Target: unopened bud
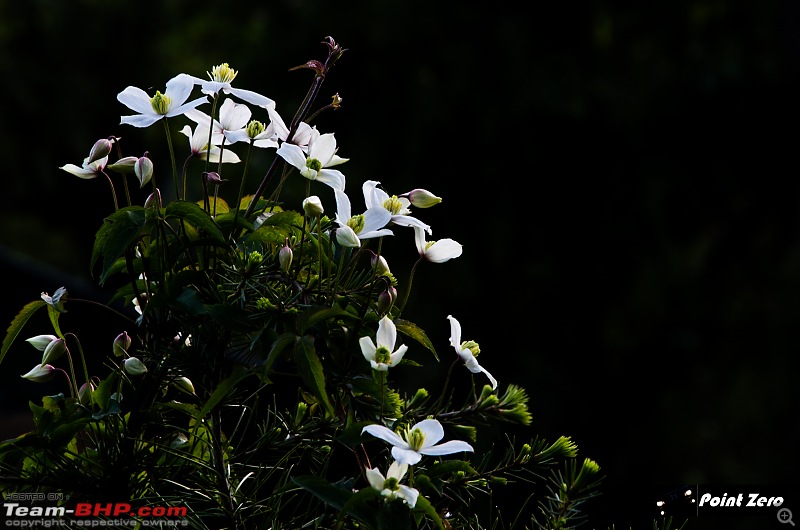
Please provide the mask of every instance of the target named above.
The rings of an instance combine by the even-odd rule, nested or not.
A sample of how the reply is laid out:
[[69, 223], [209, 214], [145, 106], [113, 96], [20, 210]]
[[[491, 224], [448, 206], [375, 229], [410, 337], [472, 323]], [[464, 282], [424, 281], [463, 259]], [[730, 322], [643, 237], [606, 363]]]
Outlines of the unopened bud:
[[126, 333], [128, 332], [124, 331], [115, 338], [113, 345], [113, 352], [115, 356], [119, 357], [123, 357], [127, 352], [131, 345], [132, 341], [131, 337]]
[[123, 363], [124, 370], [129, 374], [135, 376], [141, 375], [147, 372], [147, 368], [138, 358], [134, 357], [128, 357]]
[[120, 159], [116, 162], [107, 166], [108, 169], [122, 173], [131, 173], [135, 171], [135, 165], [138, 159], [137, 157], [129, 156]]
[[338, 109], [341, 106], [343, 98], [340, 97], [338, 93], [337, 93], [332, 96], [332, 101], [331, 105], [334, 109]]
[[391, 273], [387, 262], [383, 256], [378, 254], [372, 253], [371, 260], [371, 264], [377, 276], [383, 276]]
[[389, 286], [387, 289], [380, 293], [378, 297], [377, 307], [376, 310], [379, 315], [382, 316], [388, 313], [391, 309], [397, 297], [397, 291], [393, 286]]
[[401, 196], [408, 199], [413, 206], [421, 208], [427, 208], [438, 204], [443, 201], [440, 197], [436, 196], [424, 189], [415, 189]]
[[134, 165], [134, 172], [140, 183], [140, 188], [144, 186], [148, 182], [149, 182], [153, 174], [153, 163], [146, 153], [145, 155], [137, 159]]
[[173, 382], [173, 386], [178, 389], [188, 394], [195, 394], [195, 390], [193, 384], [189, 378], [181, 376], [176, 378]]
[[351, 227], [346, 225], [339, 227], [336, 231], [336, 238], [338, 243], [343, 247], [358, 248], [360, 247], [360, 241], [358, 237]]
[[156, 208], [160, 210], [162, 207], [162, 202], [160, 190], [157, 187], [154, 192], [149, 195], [144, 204], [144, 208]]
[[91, 394], [95, 389], [95, 385], [91, 382], [85, 383], [79, 388], [78, 397], [79, 403], [85, 406], [89, 405], [91, 401]]
[[204, 172], [203, 175], [207, 182], [215, 184], [222, 182], [221, 176], [216, 172], [211, 171], [213, 172]]
[[35, 347], [38, 351], [44, 351], [51, 342], [59, 338], [54, 335], [38, 335], [25, 340]]
[[302, 203], [304, 211], [308, 217], [318, 217], [322, 215], [324, 211], [320, 198], [315, 195], [307, 198]]
[[288, 243], [288, 238], [287, 238], [284, 245], [279, 252], [278, 258], [280, 267], [283, 272], [288, 273], [289, 269], [290, 269], [293, 257], [293, 253], [291, 248]]
[[20, 376], [34, 382], [46, 382], [52, 379], [55, 375], [57, 370], [51, 365], [47, 364], [43, 365], [37, 365], [26, 374]]
[[44, 351], [41, 364], [44, 365], [56, 360], [64, 354], [66, 350], [66, 344], [64, 339], [58, 338], [50, 342]]
[[90, 153], [85, 162], [87, 165], [102, 158], [109, 155], [112, 149], [113, 142], [108, 139], [103, 138], [97, 141], [91, 148]]

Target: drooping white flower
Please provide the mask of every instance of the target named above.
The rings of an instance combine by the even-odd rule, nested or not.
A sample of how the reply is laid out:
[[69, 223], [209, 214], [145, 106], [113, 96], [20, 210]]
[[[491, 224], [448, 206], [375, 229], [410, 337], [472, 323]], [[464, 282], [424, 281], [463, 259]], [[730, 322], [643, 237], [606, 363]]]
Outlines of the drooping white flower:
[[377, 346], [370, 336], [364, 336], [359, 339], [359, 345], [366, 360], [369, 361], [373, 369], [379, 371], [386, 371], [391, 367], [396, 366], [402, 359], [408, 348], [407, 345], [401, 345], [395, 350], [395, 345], [397, 338], [397, 331], [394, 322], [385, 315], [379, 322], [378, 330], [376, 336]]
[[441, 263], [460, 256], [462, 253], [462, 245], [455, 241], [448, 238], [435, 241], [426, 241], [424, 229], [414, 225], [416, 247], [421, 257], [431, 262], [437, 263]]
[[194, 82], [188, 74], [179, 74], [167, 82], [164, 95], [159, 91], [152, 97], [140, 88], [129, 86], [117, 95], [117, 99], [122, 103], [139, 114], [121, 117], [121, 123], [141, 128], [146, 127], [165, 117], [172, 117], [180, 115], [208, 101], [206, 96], [186, 102], [194, 86]]
[[298, 169], [301, 175], [310, 180], [317, 180], [336, 190], [345, 191], [345, 176], [338, 170], [328, 168], [345, 163], [348, 159], [339, 157], [336, 153], [337, 149], [336, 141], [333, 133], [320, 134], [316, 129], [312, 129], [308, 147], [307, 154], [300, 146], [284, 142], [276, 152], [290, 164]]
[[382, 493], [380, 494], [388, 500], [399, 498], [405, 501], [410, 508], [414, 508], [419, 495], [419, 491], [411, 487], [399, 484], [400, 480], [404, 477], [408, 469], [408, 464], [399, 464], [396, 460], [390, 466], [385, 477], [377, 468], [367, 469], [365, 471], [367, 479], [372, 487]]
[[451, 328], [450, 343], [453, 347], [458, 355], [464, 362], [469, 371], [473, 373], [478, 373], [483, 372], [490, 380], [493, 389], [497, 389], [497, 381], [486, 369], [479, 365], [474, 350], [479, 350], [477, 343], [471, 341], [465, 342], [461, 342], [461, 324], [453, 317], [449, 314], [447, 318], [449, 319]]
[[94, 179], [103, 172], [108, 162], [108, 156], [106, 156], [88, 163], [89, 157], [85, 158], [83, 163], [79, 166], [69, 163], [59, 168], [73, 175], [83, 179]]
[[434, 419], [425, 419], [405, 430], [402, 437], [385, 426], [375, 424], [366, 426], [362, 429], [362, 433], [366, 432], [391, 444], [392, 446], [391, 454], [399, 464], [416, 465], [421, 459], [422, 455], [438, 456], [465, 451], [474, 451], [471, 445], [463, 441], [454, 440], [436, 445], [444, 436], [444, 430], [440, 422]]
[[[391, 214], [383, 208], [379, 207], [369, 208], [362, 214], [353, 216], [349, 198], [344, 191], [334, 189], [337, 206], [335, 221], [341, 227], [337, 232], [337, 240], [344, 246], [359, 247], [361, 240], [394, 234], [391, 230], [384, 228], [391, 218]], [[351, 232], [357, 237], [354, 241]], [[341, 239], [346, 236], [346, 241]], [[343, 235], [338, 234], [341, 230]]]
[[423, 228], [430, 236], [431, 232], [431, 227], [425, 223], [411, 216], [410, 206], [411, 202], [406, 197], [391, 196], [378, 186], [381, 182], [370, 180], [364, 182], [362, 188], [367, 208], [382, 208], [387, 210], [391, 216], [391, 222], [401, 226]]

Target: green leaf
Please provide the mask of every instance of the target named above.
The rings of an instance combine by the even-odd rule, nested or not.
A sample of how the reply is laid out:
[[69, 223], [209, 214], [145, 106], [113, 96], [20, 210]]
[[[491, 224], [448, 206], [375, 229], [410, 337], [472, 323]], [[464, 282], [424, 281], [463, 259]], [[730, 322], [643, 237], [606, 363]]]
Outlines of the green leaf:
[[298, 316], [297, 321], [297, 325], [299, 333], [304, 333], [320, 321], [325, 321], [332, 318], [354, 318], [355, 316], [337, 306], [331, 308], [316, 306], [308, 309]]
[[435, 359], [439, 361], [438, 356], [432, 343], [424, 331], [415, 324], [406, 320], [397, 318], [393, 321], [398, 331], [422, 344], [426, 348], [431, 351]]
[[2, 344], [2, 350], [0, 350], [0, 364], [7, 352], [26, 323], [36, 310], [47, 304], [42, 299], [27, 303], [12, 321], [9, 326]]
[[412, 521], [408, 507], [400, 499], [388, 502], [384, 502], [381, 507], [378, 517], [378, 530], [411, 530], [411, 525]]
[[334, 416], [334, 411], [325, 387], [326, 383], [321, 362], [316, 352], [314, 345], [314, 337], [307, 335], [303, 337], [297, 337], [294, 349], [296, 362], [298, 366], [299, 375], [317, 398], [323, 403], [328, 417]]
[[416, 502], [415, 506], [413, 510], [416, 512], [422, 512], [433, 520], [436, 525], [440, 530], [444, 530], [444, 527], [442, 521], [433, 505], [423, 496], [419, 495]]
[[330, 506], [341, 512], [343, 517], [345, 513], [353, 516], [374, 528], [378, 527], [374, 512], [366, 503], [380, 493], [372, 488], [365, 488], [354, 494], [352, 491], [334, 486], [322, 478], [315, 476], [292, 477], [293, 482], [303, 489], [309, 492]]
[[294, 333], [288, 332], [281, 335], [273, 342], [263, 368], [264, 372], [264, 375], [268, 375], [271, 367], [285, 349], [296, 341], [296, 336]]
[[457, 472], [463, 472], [468, 475], [473, 475], [478, 473], [468, 462], [460, 460], [446, 460], [448, 461], [441, 462], [434, 465], [427, 471], [428, 476], [433, 478], [451, 474]]
[[106, 218], [95, 237], [90, 264], [91, 271], [93, 270], [98, 259], [102, 256], [103, 260], [101, 271], [100, 284], [104, 283], [117, 259], [124, 255], [125, 250], [136, 240], [146, 221], [146, 211], [143, 207], [135, 206], [130, 206], [118, 210]]
[[225, 245], [225, 239], [221, 230], [208, 213], [201, 207], [197, 204], [185, 201], [176, 201], [169, 204], [165, 210], [165, 218], [174, 217], [181, 219], [199, 230], [205, 231], [212, 239], [221, 244]]

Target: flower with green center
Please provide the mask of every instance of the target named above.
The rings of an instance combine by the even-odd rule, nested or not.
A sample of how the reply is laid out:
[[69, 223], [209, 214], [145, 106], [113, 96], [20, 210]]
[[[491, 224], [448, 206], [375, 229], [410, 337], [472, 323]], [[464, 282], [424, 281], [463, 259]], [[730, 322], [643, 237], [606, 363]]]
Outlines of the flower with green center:
[[151, 97], [141, 88], [129, 86], [117, 95], [118, 101], [139, 114], [121, 117], [121, 123], [140, 128], [148, 127], [157, 121], [165, 117], [172, 117], [184, 114], [188, 111], [208, 101], [206, 96], [186, 102], [194, 86], [192, 78], [186, 74], [179, 74], [167, 82], [165, 94], [158, 91]]
[[431, 227], [425, 223], [411, 216], [409, 207], [411, 203], [405, 196], [391, 196], [378, 186], [381, 182], [369, 180], [362, 185], [362, 190], [365, 198], [365, 202], [368, 208], [377, 207], [386, 209], [391, 214], [391, 222], [400, 226], [413, 227], [423, 228], [428, 234], [431, 234]]
[[497, 381], [487, 370], [480, 366], [476, 358], [477, 353], [481, 352], [476, 342], [472, 341], [461, 341], [461, 324], [453, 317], [449, 314], [447, 318], [450, 322], [451, 330], [450, 343], [453, 347], [460, 358], [464, 361], [465, 365], [470, 372], [475, 373], [483, 372], [490, 380], [493, 389], [497, 389]]
[[462, 245], [455, 241], [448, 238], [436, 241], [426, 241], [425, 236], [424, 229], [414, 225], [415, 237], [415, 241], [418, 252], [423, 259], [435, 263], [442, 263], [454, 258], [459, 257], [462, 253]]
[[328, 168], [345, 163], [348, 159], [339, 157], [336, 153], [337, 149], [336, 141], [333, 133], [320, 134], [316, 129], [311, 129], [311, 137], [308, 144], [307, 154], [299, 145], [283, 142], [277, 152], [287, 162], [299, 170], [300, 174], [307, 179], [322, 182], [335, 190], [344, 191], [345, 187], [345, 176], [338, 170]]
[[337, 206], [335, 221], [340, 227], [337, 231], [337, 240], [342, 246], [360, 247], [361, 241], [367, 239], [394, 234], [391, 230], [384, 228], [389, 221], [391, 216], [388, 211], [382, 208], [369, 208], [362, 214], [352, 215], [350, 200], [344, 191], [334, 190]]
[[398, 464], [416, 465], [421, 459], [422, 455], [437, 456], [466, 451], [470, 452], [474, 451], [473, 447], [465, 441], [453, 440], [436, 445], [444, 436], [444, 429], [440, 422], [434, 419], [427, 419], [419, 422], [404, 431], [402, 437], [393, 431], [384, 426], [375, 424], [364, 427], [361, 432], [366, 432], [389, 443], [393, 446], [391, 452]]
[[400, 345], [395, 351], [394, 349], [397, 338], [397, 331], [394, 322], [385, 315], [379, 322], [376, 338], [377, 346], [370, 336], [364, 336], [359, 339], [359, 345], [366, 360], [369, 361], [373, 369], [379, 371], [386, 371], [391, 367], [396, 366], [402, 359], [408, 348], [406, 345]]
[[408, 469], [408, 464], [399, 464], [396, 460], [390, 466], [385, 477], [377, 468], [366, 469], [365, 472], [366, 477], [372, 487], [380, 492], [383, 497], [388, 501], [398, 498], [403, 500], [410, 508], [414, 508], [419, 495], [419, 491], [408, 486], [402, 485], [399, 482], [405, 475]]
[[200, 85], [201, 91], [205, 94], [213, 96], [220, 93], [233, 95], [249, 103], [262, 107], [274, 106], [275, 102], [269, 98], [252, 91], [232, 87], [232, 83], [239, 72], [230, 67], [228, 63], [222, 63], [213, 67], [211, 71], [207, 73], [209, 80], [205, 80], [194, 76], [189, 76], [193, 83]]
[[279, 144], [278, 139], [284, 139], [288, 134], [288, 129], [281, 118], [271, 105], [267, 110], [270, 122], [267, 124], [257, 120], [251, 120], [243, 129], [228, 131], [225, 132], [226, 139], [231, 143], [241, 142], [250, 143], [255, 147], [262, 148], [277, 148]]
[[[237, 154], [232, 151], [227, 149], [223, 151], [219, 146], [225, 138], [223, 125], [217, 120], [212, 121], [210, 116], [196, 109], [192, 109], [186, 112], [186, 116], [197, 123], [193, 132], [189, 125], [185, 125], [180, 132], [189, 138], [191, 155], [213, 163], [220, 163], [220, 152], [222, 152], [222, 163], [237, 163], [241, 161]], [[213, 127], [211, 138], [211, 144], [210, 149], [208, 144], [209, 138], [209, 127]], [[231, 110], [229, 106], [226, 111]]]

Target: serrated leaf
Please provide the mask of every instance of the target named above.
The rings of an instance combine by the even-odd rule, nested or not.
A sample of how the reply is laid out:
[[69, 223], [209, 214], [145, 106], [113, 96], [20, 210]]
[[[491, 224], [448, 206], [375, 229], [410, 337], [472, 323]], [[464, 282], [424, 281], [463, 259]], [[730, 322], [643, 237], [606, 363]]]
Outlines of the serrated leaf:
[[415, 324], [407, 320], [397, 318], [393, 321], [398, 331], [422, 344], [427, 349], [431, 352], [436, 360], [439, 361], [438, 355], [432, 343], [424, 331]]
[[10, 324], [7, 330], [0, 352], [0, 364], [7, 352], [26, 323], [30, 318], [38, 309], [47, 304], [41, 299], [26, 304], [15, 317]]
[[334, 411], [326, 390], [326, 383], [321, 362], [316, 352], [313, 336], [298, 337], [295, 343], [294, 352], [299, 374], [303, 380], [313, 393], [323, 404], [329, 417], [334, 416]]
[[100, 279], [100, 284], [104, 283], [117, 259], [124, 255], [125, 251], [137, 238], [146, 221], [146, 211], [143, 207], [131, 206], [118, 210], [106, 218], [95, 237], [90, 264], [93, 271], [98, 258], [103, 257]]

